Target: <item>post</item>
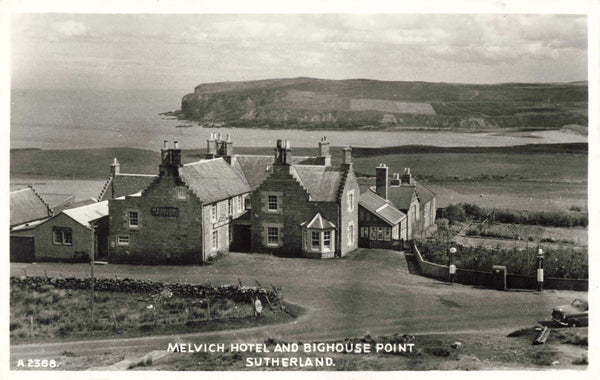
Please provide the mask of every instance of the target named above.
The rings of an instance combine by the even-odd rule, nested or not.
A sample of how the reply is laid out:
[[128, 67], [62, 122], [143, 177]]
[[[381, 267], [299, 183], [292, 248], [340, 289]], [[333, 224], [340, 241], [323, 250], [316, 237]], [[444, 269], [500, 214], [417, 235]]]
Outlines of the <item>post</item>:
[[476, 255], [473, 259], [473, 264], [475, 272], [475, 284], [477, 287], [479, 282], [478, 279], [479, 275], [478, 270], [478, 258]]
[[91, 276], [90, 280], [91, 300], [91, 322], [94, 323], [94, 300], [95, 296], [94, 272], [95, 249], [95, 227], [93, 224], [91, 227], [91, 247], [90, 262], [91, 268], [90, 272]]
[[455, 280], [456, 267], [454, 263], [454, 255], [457, 251], [455, 247], [451, 247], [449, 250], [450, 255], [449, 260], [449, 268], [450, 282], [454, 284]]
[[544, 258], [543, 255], [543, 251], [540, 247], [540, 249], [538, 249], [537, 264], [537, 275], [538, 289], [539, 291], [543, 291], [544, 274], [543, 273], [543, 262]]

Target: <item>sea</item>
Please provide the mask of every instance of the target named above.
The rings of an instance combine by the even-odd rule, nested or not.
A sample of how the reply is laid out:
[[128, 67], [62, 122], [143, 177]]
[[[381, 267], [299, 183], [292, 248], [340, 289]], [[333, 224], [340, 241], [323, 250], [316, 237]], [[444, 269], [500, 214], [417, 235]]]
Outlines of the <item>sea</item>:
[[253, 147], [274, 146], [276, 139], [288, 139], [292, 146], [305, 147], [315, 146], [321, 137], [326, 136], [333, 146], [364, 146], [377, 147], [407, 145], [462, 146], [506, 146], [543, 143], [587, 142], [587, 137], [575, 134], [552, 131], [531, 132], [511, 135], [494, 133], [469, 133], [395, 130], [381, 131], [367, 130], [345, 131], [324, 131], [229, 128], [208, 128], [200, 126], [198, 122], [178, 120], [159, 114], [179, 109], [182, 97], [189, 91], [177, 89], [11, 89], [11, 104], [10, 143], [11, 149], [30, 148], [53, 149], [88, 149], [108, 147], [131, 147], [159, 151], [164, 141], [179, 141], [182, 150], [204, 148], [212, 131], [231, 135], [235, 145]]

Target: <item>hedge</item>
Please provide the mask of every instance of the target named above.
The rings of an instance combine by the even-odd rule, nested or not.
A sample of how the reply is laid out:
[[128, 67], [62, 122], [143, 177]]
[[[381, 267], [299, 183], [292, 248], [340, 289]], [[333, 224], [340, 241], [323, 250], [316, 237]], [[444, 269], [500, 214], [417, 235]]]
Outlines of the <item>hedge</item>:
[[[166, 287], [176, 296], [187, 297], [204, 298], [208, 297], [225, 298], [240, 302], [251, 302], [259, 296], [266, 296], [272, 302], [279, 302], [279, 297], [276, 291], [262, 288], [239, 286], [235, 285], [215, 286], [208, 284], [166, 283], [145, 280], [100, 278], [96, 278], [94, 289], [98, 291], [137, 293], [158, 293]], [[52, 286], [56, 288], [86, 290], [90, 289], [90, 277], [80, 278], [75, 277], [55, 278], [36, 276], [11, 276], [10, 281], [11, 286], [20, 286], [40, 290], [46, 286]]]

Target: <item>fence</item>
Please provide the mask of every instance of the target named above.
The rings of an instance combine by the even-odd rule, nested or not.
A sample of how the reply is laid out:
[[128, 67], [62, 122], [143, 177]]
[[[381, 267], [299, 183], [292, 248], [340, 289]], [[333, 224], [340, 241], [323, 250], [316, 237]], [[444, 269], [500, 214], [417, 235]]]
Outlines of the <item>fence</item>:
[[[413, 245], [413, 254], [418, 268], [421, 275], [443, 281], [450, 281], [448, 266], [434, 263], [424, 260], [416, 245]], [[455, 282], [467, 285], [477, 285], [490, 287], [492, 283], [492, 272], [479, 271], [457, 268], [455, 276]], [[544, 278], [544, 288], [549, 289], [587, 291], [589, 286], [588, 280], [584, 279], [574, 279]], [[511, 274], [507, 274], [507, 288], [522, 289], [537, 289], [538, 286], [536, 277]]]

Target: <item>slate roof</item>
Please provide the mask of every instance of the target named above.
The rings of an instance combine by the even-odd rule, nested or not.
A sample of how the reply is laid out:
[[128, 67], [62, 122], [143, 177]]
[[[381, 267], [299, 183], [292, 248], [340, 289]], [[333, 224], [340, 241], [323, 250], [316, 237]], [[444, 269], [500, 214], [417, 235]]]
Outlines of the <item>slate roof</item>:
[[104, 201], [80, 207], [70, 209], [62, 211], [62, 212], [70, 217], [80, 224], [86, 227], [89, 227], [91, 221], [95, 220], [108, 215], [109, 211], [108, 206], [108, 201]]
[[371, 190], [368, 190], [361, 194], [359, 204], [360, 205], [384, 221], [393, 226], [398, 224], [399, 222], [407, 216], [395, 207], [392, 202], [381, 197]]
[[41, 197], [37, 194], [33, 188], [27, 188], [16, 191], [10, 193], [10, 225], [13, 226], [40, 219], [46, 218], [50, 216], [50, 210], [48, 206]]
[[311, 197], [311, 201], [317, 201], [332, 202], [336, 200], [336, 197], [342, 181], [343, 174], [340, 168], [325, 166], [312, 166], [297, 165], [293, 166], [290, 166], [290, 172], [302, 185], [307, 191]]
[[322, 217], [318, 212], [311, 220], [307, 220], [300, 225], [308, 229], [317, 229], [322, 230], [335, 229], [335, 225]]
[[273, 165], [274, 160], [274, 156], [244, 155], [237, 155], [232, 158], [232, 168], [243, 176], [252, 190], [256, 189], [270, 174], [270, 166]]
[[[244, 178], [245, 178], [252, 190], [255, 190], [270, 174], [270, 169], [274, 162], [274, 156], [270, 155], [236, 155], [232, 157], [231, 166], [235, 170]], [[308, 165], [319, 164], [321, 160], [317, 157], [303, 156], [290, 156], [290, 163], [293, 165]]]
[[429, 202], [436, 197], [435, 193], [430, 190], [424, 186], [417, 182], [416, 184], [417, 188], [417, 192], [422, 203], [424, 204], [428, 202]]
[[49, 206], [53, 213], [57, 213], [64, 209], [68, 208], [74, 203], [75, 197], [73, 194], [59, 194], [41, 193], [40, 195]]
[[388, 199], [400, 210], [406, 210], [410, 209], [410, 205], [413, 195], [416, 190], [416, 186], [412, 185], [403, 185], [399, 186], [388, 186]]
[[228, 198], [246, 193], [252, 190], [247, 181], [222, 158], [215, 158], [217, 159], [203, 160], [193, 163], [187, 164], [179, 168], [179, 174], [181, 178], [203, 203], [211, 203]]
[[130, 174], [119, 174], [114, 177], [111, 176], [107, 181], [101, 193], [98, 198], [100, 202], [102, 201], [127, 195], [138, 192], [147, 188], [158, 176], [156, 175]]

